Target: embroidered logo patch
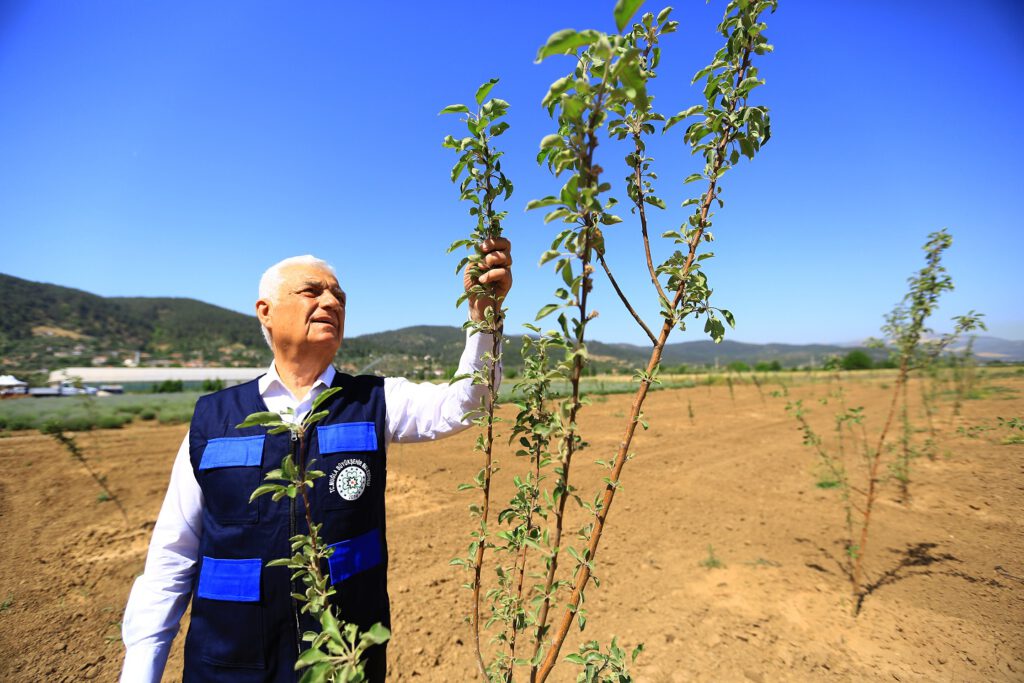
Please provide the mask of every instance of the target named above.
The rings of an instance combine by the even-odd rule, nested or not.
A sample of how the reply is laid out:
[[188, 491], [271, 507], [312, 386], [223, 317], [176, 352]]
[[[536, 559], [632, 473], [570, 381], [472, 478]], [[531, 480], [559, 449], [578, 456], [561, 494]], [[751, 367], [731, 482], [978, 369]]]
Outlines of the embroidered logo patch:
[[346, 501], [354, 501], [359, 498], [370, 484], [370, 474], [368, 466], [362, 461], [357, 459], [346, 459], [336, 465], [329, 478], [329, 491], [336, 494]]

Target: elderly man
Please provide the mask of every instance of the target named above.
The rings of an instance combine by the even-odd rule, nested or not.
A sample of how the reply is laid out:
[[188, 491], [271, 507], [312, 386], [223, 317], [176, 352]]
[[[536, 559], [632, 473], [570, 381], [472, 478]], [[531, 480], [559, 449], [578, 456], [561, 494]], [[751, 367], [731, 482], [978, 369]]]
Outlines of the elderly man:
[[[309, 256], [289, 258], [271, 267], [261, 279], [256, 312], [275, 357], [265, 376], [201, 398], [173, 466], [169, 487], [156, 523], [144, 572], [134, 583], [124, 615], [123, 636], [127, 648], [121, 680], [126, 683], [159, 682], [182, 615], [191, 598], [191, 622], [185, 645], [184, 681], [289, 682], [297, 679], [294, 667], [306, 618], [297, 611], [287, 568], [266, 566], [269, 560], [290, 555], [288, 537], [305, 531], [304, 517], [285, 501], [274, 503], [266, 495], [250, 504], [249, 495], [289, 451], [289, 435], [267, 435], [262, 428], [236, 428], [249, 413], [270, 410], [300, 421], [327, 387], [343, 388], [322, 406], [330, 411], [311, 436], [309, 455], [328, 476], [326, 482], [314, 488], [312, 502], [325, 542], [336, 546], [329, 568], [344, 619], [365, 628], [379, 621], [390, 627], [384, 499], [387, 443], [437, 439], [465, 429], [464, 415], [480, 405], [483, 389], [464, 380], [448, 385], [416, 384], [406, 380], [341, 374], [330, 365], [343, 338], [346, 298], [329, 264]], [[483, 242], [483, 273], [478, 277], [496, 296], [505, 297], [512, 283], [510, 245], [504, 238]], [[489, 335], [468, 336], [458, 373], [478, 370], [492, 341]], [[366, 671], [371, 682], [385, 680], [385, 648], [380, 646], [370, 650]], [[482, 321], [491, 299], [469, 298], [471, 318]], [[467, 273], [464, 284], [468, 292], [472, 283]]]

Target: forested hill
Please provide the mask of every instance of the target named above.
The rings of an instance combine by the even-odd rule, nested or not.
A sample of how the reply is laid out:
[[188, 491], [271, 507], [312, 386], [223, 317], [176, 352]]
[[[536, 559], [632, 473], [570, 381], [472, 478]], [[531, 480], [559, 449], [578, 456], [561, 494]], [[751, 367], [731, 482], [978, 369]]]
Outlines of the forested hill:
[[212, 341], [224, 344], [240, 343], [250, 345], [263, 342], [254, 318], [196, 300], [184, 298], [149, 298], [103, 297], [79, 290], [45, 283], [38, 283], [0, 274], [0, 295], [4, 304], [3, 315], [0, 319], [0, 332], [8, 339], [25, 339], [33, 336], [35, 328], [46, 327], [64, 330], [102, 340], [142, 349], [155, 345], [168, 344], [175, 347], [188, 348], [197, 340], [201, 343]]
[[148, 359], [181, 362], [198, 358], [243, 366], [270, 360], [255, 318], [193, 299], [104, 297], [72, 288], [33, 282], [0, 273], [0, 301], [4, 302], [0, 321], [0, 364], [8, 370], [35, 371], [70, 365], [87, 365], [105, 356], [109, 364], [120, 365], [126, 357], [134, 357], [137, 351]]

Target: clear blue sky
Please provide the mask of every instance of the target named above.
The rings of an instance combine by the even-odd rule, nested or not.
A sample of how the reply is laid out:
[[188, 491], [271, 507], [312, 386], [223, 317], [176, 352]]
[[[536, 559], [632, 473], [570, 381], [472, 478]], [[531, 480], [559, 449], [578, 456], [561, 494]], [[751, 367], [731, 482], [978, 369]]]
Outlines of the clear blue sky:
[[[453, 307], [459, 284], [446, 245], [469, 231], [470, 220], [447, 176], [454, 157], [439, 141], [459, 128], [457, 118], [435, 115], [446, 104], [470, 100], [477, 85], [495, 75], [503, 80], [493, 93], [511, 102], [505, 169], [516, 185], [505, 230], [514, 242], [516, 285], [509, 300], [513, 333], [546, 301], [558, 278], [535, 263], [554, 233], [525, 203], [561, 185], [533, 162], [538, 140], [554, 128], [539, 103], [549, 83], [571, 67], [568, 57], [532, 64], [536, 49], [550, 33], [565, 27], [610, 29], [612, 0], [414, 3], [268, 2], [0, 2], [0, 272], [107, 295], [191, 297], [251, 314], [258, 276], [272, 261], [310, 251], [334, 263], [349, 294], [349, 335], [419, 324], [459, 324], [464, 316]], [[906, 277], [919, 267], [926, 233], [947, 225], [956, 240], [946, 261], [957, 286], [938, 312], [937, 329], [952, 315], [974, 308], [987, 313], [991, 335], [1024, 339], [1022, 251], [1024, 112], [1024, 2], [947, 0], [783, 0], [767, 24], [776, 53], [762, 59], [761, 101], [772, 109], [774, 137], [758, 159], [725, 177], [726, 208], [717, 214], [715, 258], [708, 269], [717, 304], [733, 310], [739, 325], [729, 338], [754, 342], [843, 342], [876, 334], [884, 313], [903, 295]], [[723, 1], [680, 0], [675, 8], [682, 30], [666, 39], [661, 74], [651, 88], [661, 109], [671, 114], [699, 100], [689, 78], [713, 54]], [[679, 225], [682, 178], [697, 169], [676, 129], [654, 142], [662, 195], [671, 208], [655, 224], [661, 230]], [[640, 258], [637, 224], [627, 220], [609, 231], [609, 259], [650, 320], [657, 319]], [[644, 338], [600, 279], [594, 338], [639, 343]], [[599, 150], [620, 197], [624, 151], [609, 142]], [[675, 341], [702, 338], [697, 327]]]

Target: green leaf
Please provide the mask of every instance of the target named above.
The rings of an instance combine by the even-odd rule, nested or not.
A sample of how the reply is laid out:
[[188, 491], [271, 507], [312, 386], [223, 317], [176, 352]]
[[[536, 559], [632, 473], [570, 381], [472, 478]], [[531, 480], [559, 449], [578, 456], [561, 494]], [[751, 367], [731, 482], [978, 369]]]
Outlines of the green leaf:
[[643, 3], [644, 0], [617, 0], [613, 12], [618, 31], [622, 31], [629, 23], [632, 17]]
[[682, 120], [703, 111], [703, 105], [694, 105], [680, 112], [666, 120], [662, 133], [666, 132], [677, 123]]
[[500, 80], [496, 78], [492, 78], [486, 83], [480, 86], [476, 92], [475, 99], [478, 105], [482, 104], [492, 89]]
[[332, 387], [325, 390], [317, 396], [312, 403], [311, 407], [311, 411], [316, 411], [316, 409], [330, 397], [342, 391], [343, 387]]
[[592, 30], [576, 31], [572, 29], [564, 29], [552, 34], [538, 52], [534, 63], [539, 63], [548, 56], [573, 52], [581, 46], [589, 45], [597, 41], [601, 35], [596, 31]]
[[380, 623], [375, 623], [365, 632], [361, 635], [361, 639], [366, 643], [374, 645], [381, 644], [388, 641], [391, 636], [391, 631]]
[[236, 428], [242, 428], [267, 425], [273, 423], [279, 424], [283, 421], [279, 414], [272, 412], [256, 412], [247, 416], [243, 422], [236, 425]]
[[547, 304], [540, 309], [535, 319], [536, 320], [540, 320], [559, 308], [561, 306], [558, 304]]
[[551, 196], [540, 199], [530, 200], [524, 209], [528, 211], [538, 208], [556, 205], [560, 203], [560, 199], [558, 197]]
[[327, 633], [331, 639], [337, 642], [342, 641], [342, 638], [338, 620], [335, 618], [330, 609], [326, 609], [320, 616], [320, 620], [323, 632]]
[[283, 489], [283, 486], [275, 484], [265, 484], [256, 488], [251, 495], [248, 502], [251, 503], [257, 498], [268, 493], [274, 493]]
[[558, 134], [550, 134], [541, 139], [540, 145], [540, 149], [545, 150], [552, 147], [559, 146], [559, 147], [564, 146], [564, 142], [562, 136]]
[[448, 114], [455, 113], [464, 113], [469, 114], [470, 112], [469, 108], [463, 104], [453, 104], [445, 107], [440, 111], [438, 115]]
[[544, 219], [544, 223], [547, 224], [557, 219], [562, 218], [567, 215], [571, 213], [567, 208], [562, 207], [554, 210], [546, 215]]
[[319, 649], [309, 649], [300, 654], [296, 662], [296, 669], [308, 666], [320, 662], [324, 662], [329, 660], [328, 655]]
[[330, 663], [326, 662], [322, 662], [314, 665], [307, 669], [298, 683], [327, 683], [332, 672], [332, 667]]
[[549, 250], [543, 253], [538, 264], [540, 266], [542, 266], [548, 262], [556, 258], [560, 255], [560, 252], [556, 250]]
[[322, 411], [311, 413], [303, 420], [303, 424], [308, 426], [324, 418], [329, 414], [329, 410], [322, 410]]

